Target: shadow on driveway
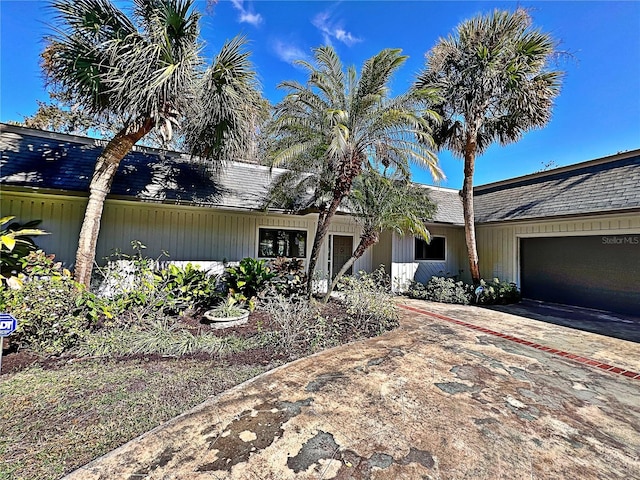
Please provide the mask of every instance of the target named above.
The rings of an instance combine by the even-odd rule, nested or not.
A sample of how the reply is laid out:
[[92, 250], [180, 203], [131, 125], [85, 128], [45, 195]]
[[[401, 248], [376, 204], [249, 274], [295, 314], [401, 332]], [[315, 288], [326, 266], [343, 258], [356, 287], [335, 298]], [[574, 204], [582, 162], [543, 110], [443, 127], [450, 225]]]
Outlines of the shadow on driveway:
[[616, 338], [640, 343], [640, 317], [572, 306], [549, 303], [525, 299], [521, 303], [512, 305], [501, 305], [487, 306], [486, 308], [545, 322]]

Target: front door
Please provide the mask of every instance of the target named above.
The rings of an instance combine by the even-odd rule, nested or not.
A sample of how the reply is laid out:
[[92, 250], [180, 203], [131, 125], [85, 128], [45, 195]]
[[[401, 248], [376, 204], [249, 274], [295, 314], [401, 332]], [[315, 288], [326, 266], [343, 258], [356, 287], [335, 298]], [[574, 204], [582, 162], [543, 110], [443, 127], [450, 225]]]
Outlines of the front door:
[[[332, 265], [331, 278], [333, 279], [340, 270], [344, 264], [348, 261], [352, 254], [353, 250], [353, 236], [332, 235]], [[350, 267], [346, 274], [352, 274], [352, 267]]]

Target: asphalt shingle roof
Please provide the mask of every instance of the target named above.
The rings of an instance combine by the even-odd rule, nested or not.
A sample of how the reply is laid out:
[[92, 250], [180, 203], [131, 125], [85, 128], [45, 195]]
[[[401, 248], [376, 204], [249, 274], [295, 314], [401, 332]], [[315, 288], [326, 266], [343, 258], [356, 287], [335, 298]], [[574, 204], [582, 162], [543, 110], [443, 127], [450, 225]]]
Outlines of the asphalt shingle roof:
[[436, 204], [437, 208], [433, 218], [433, 222], [457, 225], [464, 225], [464, 220], [462, 203], [459, 191], [451, 189], [427, 186], [423, 186], [428, 192], [429, 197], [432, 202]]
[[[284, 171], [248, 163], [232, 162], [216, 176], [212, 176], [206, 165], [193, 162], [187, 156], [174, 152], [165, 152], [153, 149], [137, 148], [125, 157], [119, 167], [110, 192], [111, 197], [133, 197], [144, 201], [181, 202], [205, 206], [255, 210], [263, 208], [264, 199], [272, 180]], [[14, 126], [0, 125], [0, 184], [73, 192], [87, 192], [97, 157], [105, 146], [106, 141], [54, 133]], [[434, 221], [459, 225], [463, 223], [462, 209], [458, 191], [425, 186], [429, 191], [430, 197], [438, 206]]]
[[507, 181], [474, 188], [475, 219], [477, 223], [532, 219], [611, 212], [615, 211], [640, 209], [640, 149], [632, 152], [552, 170]]
[[[152, 149], [137, 148], [125, 157], [119, 167], [111, 191], [111, 196], [126, 196], [148, 201], [179, 202], [201, 205], [245, 209], [260, 209], [272, 178], [272, 173], [268, 167], [237, 162], [233, 162], [217, 176], [211, 174], [206, 165], [190, 161], [188, 157], [175, 152], [164, 152]], [[105, 146], [104, 141], [3, 125], [0, 140], [0, 184], [77, 192], [87, 192], [97, 157]], [[274, 168], [273, 175], [278, 175], [282, 170]]]
[[[533, 219], [640, 209], [640, 150], [628, 153], [474, 188], [476, 223]], [[233, 161], [216, 176], [204, 164], [191, 161], [187, 155], [137, 147], [122, 160], [111, 190], [111, 197], [132, 197], [144, 201], [178, 203], [246, 210], [263, 209], [264, 199], [272, 180], [285, 170]], [[104, 141], [1, 124], [0, 129], [0, 184], [73, 192], [87, 192], [97, 157], [105, 146]], [[425, 186], [437, 208], [433, 222], [457, 225], [464, 225], [461, 197], [457, 190]]]

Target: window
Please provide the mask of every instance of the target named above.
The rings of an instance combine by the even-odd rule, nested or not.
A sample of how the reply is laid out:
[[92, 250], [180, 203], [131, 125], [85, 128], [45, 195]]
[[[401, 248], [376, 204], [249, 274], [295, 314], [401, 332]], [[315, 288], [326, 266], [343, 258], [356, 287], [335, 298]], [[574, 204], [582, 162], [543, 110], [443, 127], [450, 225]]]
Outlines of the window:
[[259, 228], [259, 238], [258, 257], [267, 258], [285, 257], [292, 258], [306, 258], [306, 242], [307, 232], [299, 230], [275, 229]]
[[415, 238], [415, 260], [444, 261], [446, 260], [446, 238], [433, 236], [430, 243], [428, 245], [423, 239]]

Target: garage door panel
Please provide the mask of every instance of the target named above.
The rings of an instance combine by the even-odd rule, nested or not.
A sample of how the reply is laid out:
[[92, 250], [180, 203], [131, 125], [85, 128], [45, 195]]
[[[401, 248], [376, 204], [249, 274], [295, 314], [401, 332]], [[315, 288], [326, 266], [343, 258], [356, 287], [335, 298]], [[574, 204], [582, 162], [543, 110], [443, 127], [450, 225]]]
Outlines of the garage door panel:
[[608, 310], [630, 314], [638, 314], [640, 310], [640, 234], [620, 236], [556, 237], [542, 238], [522, 238], [520, 242], [521, 276], [522, 297], [540, 300]]

